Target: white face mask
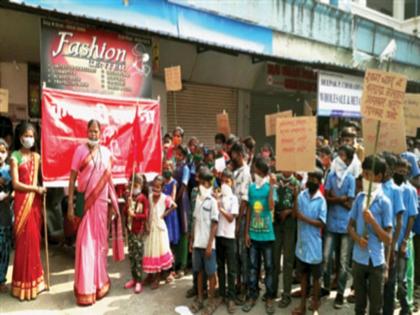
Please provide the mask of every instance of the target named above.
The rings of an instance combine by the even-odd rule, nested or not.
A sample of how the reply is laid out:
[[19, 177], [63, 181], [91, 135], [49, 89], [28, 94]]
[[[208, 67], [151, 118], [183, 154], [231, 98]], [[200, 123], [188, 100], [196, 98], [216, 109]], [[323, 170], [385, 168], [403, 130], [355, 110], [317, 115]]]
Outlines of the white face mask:
[[92, 139], [88, 139], [88, 144], [90, 147], [94, 147], [98, 145], [99, 143], [99, 139], [93, 140]]
[[0, 153], [0, 163], [4, 163], [6, 160], [8, 156], [8, 153], [6, 152], [2, 153]]
[[211, 195], [212, 189], [211, 187], [209, 188], [204, 187], [206, 186], [201, 185], [199, 186], [200, 194], [201, 196], [206, 197]]
[[[363, 181], [363, 190], [367, 195], [369, 188], [369, 183], [370, 181], [363, 178], [362, 183]], [[372, 193], [376, 191], [381, 187], [381, 183], [378, 183], [372, 182]]]
[[21, 140], [21, 144], [27, 149], [29, 149], [33, 147], [35, 141], [33, 137], [22, 137]]
[[255, 174], [255, 183], [257, 187], [261, 187], [264, 183], [265, 179], [265, 177], [262, 177], [257, 174]]
[[221, 192], [223, 196], [231, 196], [233, 194], [232, 191], [231, 187], [227, 184], [222, 184], [221, 188]]
[[137, 196], [138, 195], [141, 193], [141, 189], [140, 188], [137, 188], [133, 189], [133, 195]]

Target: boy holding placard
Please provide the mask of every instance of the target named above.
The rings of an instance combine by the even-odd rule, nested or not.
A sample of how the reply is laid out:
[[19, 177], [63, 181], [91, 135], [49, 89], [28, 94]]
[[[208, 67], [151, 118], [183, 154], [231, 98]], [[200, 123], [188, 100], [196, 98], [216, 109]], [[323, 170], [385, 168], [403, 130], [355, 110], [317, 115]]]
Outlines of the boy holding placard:
[[[350, 219], [348, 230], [350, 237], [354, 240], [353, 257], [353, 264], [352, 264], [355, 293], [355, 314], [360, 315], [365, 314], [368, 300], [369, 300], [369, 314], [382, 314], [383, 302], [384, 272], [386, 267], [385, 252], [385, 246], [390, 246], [392, 239], [392, 216], [391, 203], [388, 197], [386, 197], [381, 188], [381, 183], [385, 176], [386, 168], [386, 164], [384, 159], [377, 156], [367, 156], [362, 164], [363, 174], [363, 191], [357, 195], [350, 214]], [[369, 181], [372, 181], [372, 192], [369, 204], [367, 205]]]

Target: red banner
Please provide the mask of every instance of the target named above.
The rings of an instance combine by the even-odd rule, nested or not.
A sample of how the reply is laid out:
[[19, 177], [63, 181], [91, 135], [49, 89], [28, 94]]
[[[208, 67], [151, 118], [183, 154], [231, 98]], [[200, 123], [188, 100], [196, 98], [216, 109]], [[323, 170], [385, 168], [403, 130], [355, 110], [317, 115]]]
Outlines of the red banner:
[[[43, 179], [47, 186], [67, 186], [73, 153], [78, 145], [87, 141], [87, 122], [92, 119], [98, 120], [101, 124], [101, 144], [109, 148], [113, 156], [113, 166], [112, 171], [114, 180], [120, 181], [126, 179], [131, 171], [134, 159], [140, 159], [141, 161], [136, 169], [141, 172], [148, 173], [161, 173], [161, 156], [160, 111], [158, 101], [128, 98], [119, 98], [86, 94], [48, 89], [43, 89], [42, 100], [42, 167]], [[134, 148], [138, 148], [138, 152], [134, 152]]]

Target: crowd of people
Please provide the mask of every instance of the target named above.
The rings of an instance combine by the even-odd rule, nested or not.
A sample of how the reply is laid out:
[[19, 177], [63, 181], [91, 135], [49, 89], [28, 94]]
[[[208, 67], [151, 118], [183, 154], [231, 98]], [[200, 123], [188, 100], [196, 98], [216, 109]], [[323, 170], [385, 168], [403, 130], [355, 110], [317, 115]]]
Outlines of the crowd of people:
[[[185, 142], [183, 129], [179, 127], [163, 138], [162, 173], [149, 181], [144, 174], [134, 174], [122, 191], [126, 201], [122, 210], [118, 203], [111, 172], [112, 154], [100, 143], [101, 124], [94, 120], [88, 123], [87, 143], [79, 146], [73, 156], [68, 192], [67, 221], [77, 233], [74, 291], [78, 305], [90, 305], [107, 294], [111, 286], [107, 270], [108, 228], [111, 224], [113, 256], [116, 261], [124, 259], [122, 240], [126, 232], [131, 273], [125, 287], [139, 294], [147, 284], [153, 289], [181, 278], [192, 268], [193, 282], [185, 297], [193, 298], [189, 309], [194, 313], [212, 314], [221, 306], [231, 314], [240, 307], [244, 313], [251, 311], [261, 297], [268, 315], [275, 313], [276, 308], [285, 309], [291, 304], [293, 296], [300, 297], [300, 303], [291, 313], [295, 315], [307, 313], [307, 299], [310, 310], [317, 314], [323, 298], [336, 291], [333, 307], [340, 310], [345, 303], [354, 303], [355, 314], [385, 314], [394, 314], [398, 302], [401, 315], [413, 314], [417, 307], [415, 299], [420, 297], [420, 218], [418, 214], [420, 186], [420, 141], [408, 138], [408, 151], [398, 155], [388, 152], [365, 156], [358, 122], [348, 122], [334, 143], [318, 136], [314, 170], [310, 172], [296, 172], [275, 169], [275, 153], [268, 143], [259, 148], [252, 137], [241, 139], [233, 135], [215, 134], [214, 145], [206, 146], [193, 136]], [[19, 145], [7, 159], [8, 145], [0, 139], [0, 290], [8, 292], [5, 281], [12, 239], [14, 238], [15, 253], [11, 294], [21, 300], [34, 298], [45, 288], [40, 253], [41, 197], [46, 191], [38, 182], [39, 155], [33, 151], [35, 130], [30, 124], [23, 124], [16, 135]], [[292, 292], [293, 284], [300, 284], [300, 289]], [[14, 214], [10, 212], [12, 199]]]

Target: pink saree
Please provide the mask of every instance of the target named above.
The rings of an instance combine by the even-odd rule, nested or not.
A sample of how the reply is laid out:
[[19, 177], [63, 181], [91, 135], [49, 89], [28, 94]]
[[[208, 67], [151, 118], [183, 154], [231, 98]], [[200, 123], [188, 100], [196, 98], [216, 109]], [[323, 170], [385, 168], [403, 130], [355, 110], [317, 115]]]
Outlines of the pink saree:
[[78, 189], [85, 193], [85, 205], [83, 217], [79, 226], [77, 234], [76, 245], [75, 278], [74, 291], [78, 305], [89, 305], [105, 296], [110, 288], [110, 280], [107, 271], [108, 237], [108, 198], [112, 200], [112, 207], [115, 215], [112, 224], [113, 250], [113, 258], [118, 261], [124, 259], [122, 230], [116, 194], [111, 178], [111, 155], [108, 149], [101, 147], [90, 154], [89, 150], [86, 145], [82, 145], [77, 148], [72, 160], [72, 170], [78, 171]]

